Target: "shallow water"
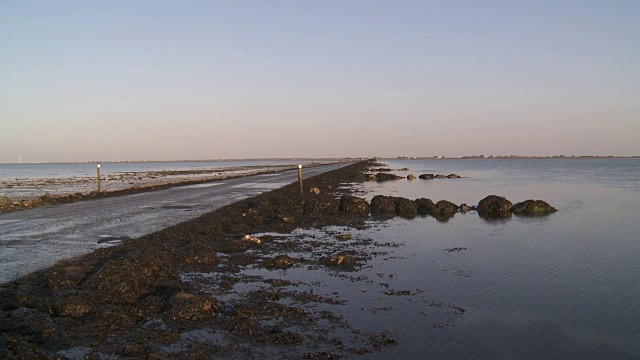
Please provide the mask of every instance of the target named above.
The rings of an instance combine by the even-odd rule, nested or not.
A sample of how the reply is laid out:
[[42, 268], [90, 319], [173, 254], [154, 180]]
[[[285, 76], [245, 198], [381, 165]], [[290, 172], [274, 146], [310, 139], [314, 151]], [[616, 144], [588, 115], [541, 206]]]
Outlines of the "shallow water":
[[[404, 180], [381, 183], [370, 182], [363, 185], [368, 198], [380, 194], [412, 198], [425, 197], [474, 205], [485, 196], [492, 194], [505, 196], [514, 203], [531, 198], [547, 200], [560, 211], [544, 218], [513, 218], [502, 221], [486, 222], [473, 213], [459, 214], [444, 224], [431, 218], [397, 219], [384, 222], [384, 226], [374, 233], [377, 241], [401, 241], [404, 245], [394, 253], [402, 258], [377, 263], [378, 259], [372, 259], [372, 265], [396, 274], [396, 278], [406, 289], [425, 288], [430, 299], [454, 303], [468, 310], [449, 325], [438, 329], [426, 328], [428, 313], [420, 318], [423, 307], [402, 305], [384, 320], [371, 321], [398, 334], [401, 345], [375, 357], [420, 356], [427, 354], [440, 358], [636, 358], [640, 355], [640, 240], [640, 160], [487, 160], [397, 161], [385, 162], [393, 169], [408, 167], [416, 176], [422, 173], [460, 174], [464, 179]], [[467, 248], [458, 252], [442, 251], [454, 247]], [[401, 175], [409, 172], [394, 172]]]

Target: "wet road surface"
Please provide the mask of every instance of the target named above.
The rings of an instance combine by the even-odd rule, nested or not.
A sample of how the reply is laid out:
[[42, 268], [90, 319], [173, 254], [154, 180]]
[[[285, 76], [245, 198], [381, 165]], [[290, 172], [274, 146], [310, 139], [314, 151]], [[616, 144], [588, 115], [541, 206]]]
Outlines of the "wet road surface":
[[[57, 261], [84, 254], [99, 248], [116, 244], [123, 239], [136, 238], [191, 219], [229, 204], [297, 181], [297, 170], [279, 172], [193, 185], [181, 186], [155, 191], [47, 207], [43, 207], [0, 215], [0, 284], [52, 265]], [[337, 163], [313, 168], [305, 168], [303, 172], [305, 178], [338, 168]]]

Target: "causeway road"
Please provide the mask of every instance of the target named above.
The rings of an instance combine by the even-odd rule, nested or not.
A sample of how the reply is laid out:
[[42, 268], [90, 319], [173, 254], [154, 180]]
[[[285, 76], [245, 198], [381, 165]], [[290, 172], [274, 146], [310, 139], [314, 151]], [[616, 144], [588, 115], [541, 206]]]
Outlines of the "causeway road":
[[[4, 283], [38, 270], [48, 267], [61, 260], [88, 253], [102, 247], [112, 246], [125, 239], [136, 238], [197, 217], [201, 215], [240, 200], [296, 182], [298, 174], [298, 169], [222, 180], [194, 185], [178, 186], [161, 190], [46, 207], [42, 207], [0, 215], [0, 283]], [[307, 178], [339, 168], [338, 163], [303, 169], [303, 177]]]

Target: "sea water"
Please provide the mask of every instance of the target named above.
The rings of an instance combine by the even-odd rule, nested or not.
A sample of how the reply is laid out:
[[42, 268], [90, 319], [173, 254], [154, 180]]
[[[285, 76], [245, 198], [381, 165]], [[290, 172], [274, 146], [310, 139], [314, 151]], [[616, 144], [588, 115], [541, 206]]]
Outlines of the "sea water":
[[[373, 228], [370, 235], [376, 241], [402, 243], [390, 257], [372, 259], [366, 272], [374, 279], [371, 283], [419, 292], [410, 296], [386, 296], [375, 286], [366, 293], [363, 302], [386, 310], [353, 312], [344, 315], [354, 324], [394, 333], [400, 341], [399, 345], [381, 353], [372, 354], [373, 358], [540, 359], [640, 359], [640, 159], [499, 159], [493, 160], [399, 160], [383, 161], [399, 175], [430, 173], [447, 175], [453, 173], [459, 174], [462, 179], [404, 180], [366, 183], [359, 187], [368, 199], [378, 194], [415, 198], [424, 197], [474, 205], [487, 195], [502, 195], [514, 203], [529, 199], [543, 199], [560, 210], [548, 216], [536, 218], [514, 217], [498, 221], [484, 221], [474, 212], [458, 214], [447, 222], [440, 222], [430, 217], [386, 220]], [[459, 251], [446, 251], [453, 248], [463, 248]]]

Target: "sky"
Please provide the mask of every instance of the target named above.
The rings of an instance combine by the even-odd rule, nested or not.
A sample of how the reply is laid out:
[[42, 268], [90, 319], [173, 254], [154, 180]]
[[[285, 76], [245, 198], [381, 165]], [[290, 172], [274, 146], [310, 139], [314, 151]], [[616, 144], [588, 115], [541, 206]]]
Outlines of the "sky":
[[228, 159], [290, 157], [326, 157], [510, 155], [640, 155], [640, 1], [543, 0], [533, 1], [378, 1], [374, 0], [280, 1], [117, 1], [0, 1], [0, 163], [18, 162], [18, 156], [29, 162]]

